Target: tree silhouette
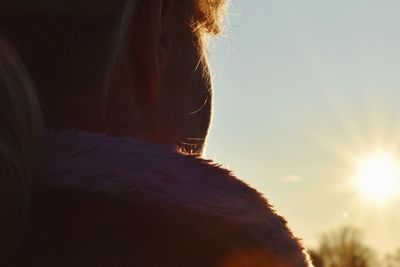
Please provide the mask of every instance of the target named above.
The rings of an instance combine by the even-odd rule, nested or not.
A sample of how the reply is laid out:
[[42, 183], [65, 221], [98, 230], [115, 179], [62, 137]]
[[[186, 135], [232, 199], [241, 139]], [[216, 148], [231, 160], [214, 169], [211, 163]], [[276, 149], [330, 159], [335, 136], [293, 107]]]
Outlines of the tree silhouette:
[[395, 254], [391, 254], [387, 256], [386, 257], [384, 263], [385, 261], [385, 267], [400, 267], [400, 249], [398, 249]]
[[[337, 231], [322, 236], [319, 248], [311, 252], [311, 256], [313, 259], [315, 267], [376, 267], [376, 265], [373, 253], [367, 246], [363, 244], [361, 233], [356, 229], [349, 227], [345, 227]], [[398, 266], [390, 266], [394, 267]]]

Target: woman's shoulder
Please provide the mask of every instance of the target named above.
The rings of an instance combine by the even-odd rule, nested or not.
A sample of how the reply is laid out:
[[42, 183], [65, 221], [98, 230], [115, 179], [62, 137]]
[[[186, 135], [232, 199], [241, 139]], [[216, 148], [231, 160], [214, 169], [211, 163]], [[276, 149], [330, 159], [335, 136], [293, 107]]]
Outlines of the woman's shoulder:
[[[287, 266], [306, 266], [306, 256], [301, 245], [288, 228], [284, 219], [278, 215], [261, 194], [237, 178], [229, 171], [212, 162], [191, 156], [183, 155], [170, 146], [143, 143], [127, 138], [115, 138], [98, 135], [75, 132], [59, 133], [50, 133], [44, 147], [42, 164], [37, 175], [37, 183], [42, 185], [103, 196], [112, 199], [111, 203], [120, 201], [124, 202], [126, 211], [119, 213], [123, 216], [131, 215], [133, 220], [141, 217], [143, 226], [152, 225], [154, 227], [135, 227], [148, 235], [155, 229], [164, 229], [153, 237], [154, 246], [159, 245], [156, 237], [169, 232], [174, 234], [162, 239], [177, 240], [175, 245], [186, 243], [188, 247], [203, 244], [220, 243], [221, 247], [234, 249], [246, 248], [252, 251], [265, 251], [288, 262]], [[116, 217], [105, 212], [104, 216]], [[168, 242], [168, 248], [175, 247]], [[88, 215], [92, 219], [95, 215]]]
[[[77, 190], [51, 186], [37, 186], [32, 195], [29, 220], [23, 238], [10, 266], [14, 267], [31, 266], [43, 267], [48, 266], [77, 266], [102, 266], [106, 267], [117, 266], [179, 266], [170, 263], [164, 258], [166, 253], [178, 255], [171, 250], [175, 239], [183, 238], [182, 232], [194, 232], [192, 242], [197, 245], [202, 240], [196, 240], [197, 231], [193, 225], [183, 225], [176, 215], [171, 215], [159, 207], [128, 201], [102, 193]], [[185, 246], [175, 246], [176, 251], [182, 250]]]
[[186, 210], [171, 212], [159, 206], [146, 203], [141, 203], [125, 200], [102, 193], [96, 193], [50, 186], [38, 186], [33, 193], [29, 221], [24, 236], [12, 261], [10, 267], [30, 266], [35, 267], [58, 266], [62, 267], [99, 266], [109, 267], [114, 266], [122, 267], [139, 266], [163, 266], [167, 267], [188, 266], [216, 266], [232, 252], [233, 244], [247, 245], [254, 244], [253, 240], [241, 232], [234, 223], [214, 219], [199, 213]]
[[[146, 143], [127, 138], [116, 138], [103, 135], [74, 132], [56, 132], [49, 134], [43, 149], [43, 155], [39, 169], [36, 176], [36, 182], [41, 185], [54, 186], [93, 192], [98, 192], [132, 201], [137, 201], [165, 206], [167, 208], [179, 208], [198, 209], [205, 213], [216, 213], [221, 216], [229, 216], [237, 213], [240, 209], [250, 212], [246, 218], [250, 220], [258, 211], [270, 210], [270, 206], [261, 194], [237, 178], [229, 171], [210, 161], [198, 157], [181, 154], [172, 146]], [[271, 215], [276, 215], [271, 209]]]

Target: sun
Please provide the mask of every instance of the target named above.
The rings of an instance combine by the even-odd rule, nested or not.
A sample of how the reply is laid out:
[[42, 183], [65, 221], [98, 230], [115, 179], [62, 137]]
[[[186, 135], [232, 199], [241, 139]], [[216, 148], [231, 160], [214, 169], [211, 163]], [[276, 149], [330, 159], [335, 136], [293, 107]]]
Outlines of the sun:
[[354, 179], [355, 177], [356, 186], [362, 195], [369, 200], [376, 202], [383, 202], [393, 198], [399, 193], [400, 167], [394, 156], [389, 153], [381, 152], [377, 153], [373, 153], [360, 158], [356, 162]]

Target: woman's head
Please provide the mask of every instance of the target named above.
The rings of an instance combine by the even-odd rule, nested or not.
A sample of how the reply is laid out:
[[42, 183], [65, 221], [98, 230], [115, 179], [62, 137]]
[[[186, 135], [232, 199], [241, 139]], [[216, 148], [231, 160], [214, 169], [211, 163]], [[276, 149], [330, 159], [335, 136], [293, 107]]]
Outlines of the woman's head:
[[6, 40], [0, 35], [0, 237], [0, 264], [11, 250], [15, 247], [22, 230], [28, 206], [31, 182], [31, 178], [38, 152], [43, 127], [40, 109], [31, 81], [28, 74], [14, 51]]
[[12, 0], [0, 3], [1, 22], [7, 35], [12, 40], [28, 67], [43, 99], [47, 124], [54, 129], [77, 129], [91, 131], [106, 131], [113, 135], [130, 136], [152, 142], [171, 143], [193, 143], [188, 149], [200, 150], [207, 132], [210, 119], [211, 101], [211, 86], [204, 53], [203, 38], [208, 33], [215, 34], [219, 33], [219, 25], [226, 0], [114, 0], [90, 0], [86, 1], [70, 0]]

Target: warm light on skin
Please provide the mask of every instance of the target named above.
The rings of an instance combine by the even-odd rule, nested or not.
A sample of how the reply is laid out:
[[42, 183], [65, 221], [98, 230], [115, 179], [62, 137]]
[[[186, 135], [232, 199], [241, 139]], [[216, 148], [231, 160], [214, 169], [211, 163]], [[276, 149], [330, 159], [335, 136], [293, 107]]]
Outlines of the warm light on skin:
[[383, 202], [395, 197], [398, 193], [400, 174], [400, 167], [393, 156], [388, 153], [374, 153], [361, 158], [357, 161], [354, 176], [357, 187], [364, 196], [369, 200], [376, 202]]

